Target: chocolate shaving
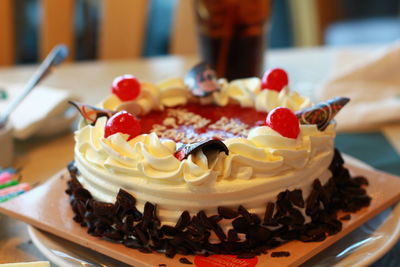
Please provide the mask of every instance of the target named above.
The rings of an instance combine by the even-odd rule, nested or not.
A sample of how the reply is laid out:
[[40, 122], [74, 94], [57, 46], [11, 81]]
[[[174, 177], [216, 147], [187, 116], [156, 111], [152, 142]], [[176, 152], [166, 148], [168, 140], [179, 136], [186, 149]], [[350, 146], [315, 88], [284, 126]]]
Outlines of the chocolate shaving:
[[274, 222], [273, 218], [273, 214], [275, 206], [275, 204], [271, 202], [268, 202], [266, 208], [264, 216], [263, 224], [269, 226], [274, 226], [278, 225]]
[[304, 208], [304, 200], [302, 194], [302, 190], [298, 189], [296, 189], [294, 190], [289, 192], [288, 197], [291, 203], [296, 206], [300, 208]]
[[298, 117], [301, 124], [316, 124], [319, 130], [322, 131], [326, 129], [329, 124], [333, 119], [338, 112], [351, 100], [345, 97], [338, 97], [319, 103], [312, 107], [301, 110], [296, 112], [296, 116]]
[[229, 154], [229, 150], [225, 144], [220, 140], [219, 140], [214, 139], [210, 140], [189, 144], [184, 144], [176, 151], [175, 156], [176, 157], [181, 161], [188, 158], [190, 154], [194, 154], [200, 150], [203, 150], [203, 153], [207, 154], [212, 151], [224, 152], [227, 156]]
[[194, 264], [186, 258], [184, 257], [183, 257], [179, 259], [179, 262], [183, 264]]
[[232, 219], [236, 218], [239, 214], [238, 212], [230, 208], [224, 207], [218, 207], [218, 214], [223, 218], [228, 219]]
[[284, 251], [275, 251], [277, 252], [272, 252], [271, 255], [271, 257], [288, 257], [290, 256], [290, 252]]
[[188, 226], [190, 222], [190, 215], [188, 211], [183, 211], [181, 215], [176, 224], [175, 227], [178, 230], [182, 230]]
[[217, 80], [216, 72], [207, 64], [202, 62], [196, 65], [189, 71], [185, 77], [184, 81], [188, 88], [194, 96], [199, 97], [205, 97], [209, 95], [215, 91], [220, 90], [220, 86]]

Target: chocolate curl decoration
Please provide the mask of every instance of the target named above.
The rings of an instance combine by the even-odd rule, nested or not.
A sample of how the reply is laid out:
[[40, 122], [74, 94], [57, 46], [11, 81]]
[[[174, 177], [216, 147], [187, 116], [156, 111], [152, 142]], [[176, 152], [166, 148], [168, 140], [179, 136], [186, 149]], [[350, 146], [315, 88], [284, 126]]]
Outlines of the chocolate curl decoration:
[[219, 140], [214, 139], [210, 140], [189, 144], [184, 144], [179, 148], [175, 154], [175, 157], [181, 161], [188, 158], [189, 155], [194, 154], [201, 149], [205, 153], [211, 151], [216, 151], [220, 152], [223, 151], [227, 155], [229, 154], [229, 150], [225, 144], [220, 140]]
[[116, 112], [109, 110], [100, 108], [86, 104], [83, 104], [78, 102], [72, 101], [67, 101], [77, 109], [88, 124], [94, 125], [96, 122], [98, 118], [105, 116], [109, 118], [115, 114]]
[[196, 65], [189, 71], [185, 77], [185, 83], [193, 95], [199, 97], [205, 97], [211, 94], [215, 91], [220, 90], [220, 86], [217, 80], [216, 72], [207, 64], [202, 62]]
[[295, 113], [299, 120], [301, 124], [316, 124], [319, 130], [322, 131], [326, 129], [330, 122], [335, 116], [351, 99], [344, 97], [338, 97], [319, 103], [312, 107], [301, 110]]

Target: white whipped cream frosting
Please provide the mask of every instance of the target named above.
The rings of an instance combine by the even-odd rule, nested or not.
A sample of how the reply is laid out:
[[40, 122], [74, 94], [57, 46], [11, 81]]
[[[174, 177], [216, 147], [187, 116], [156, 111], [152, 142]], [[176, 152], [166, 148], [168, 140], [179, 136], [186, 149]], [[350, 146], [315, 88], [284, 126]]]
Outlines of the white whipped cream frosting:
[[[319, 178], [323, 184], [331, 177], [328, 167], [333, 156], [333, 142], [335, 135], [334, 125], [330, 125], [325, 131], [319, 131], [315, 125], [301, 125], [298, 139], [285, 138], [267, 126], [255, 127], [251, 129], [247, 138], [231, 138], [223, 141], [229, 149], [229, 156], [223, 152], [205, 155], [201, 150], [181, 162], [174, 156], [177, 144], [170, 140], [162, 140], [154, 133], [140, 135], [127, 142], [128, 136], [118, 133], [104, 138], [105, 117], [98, 119], [94, 126], [82, 124], [75, 134], [75, 161], [80, 172], [79, 181], [99, 200], [113, 203], [120, 188], [125, 189], [136, 197], [140, 209], [147, 201], [158, 204], [160, 220], [174, 225], [183, 210], [194, 212], [201, 210], [215, 214], [218, 206], [236, 207], [242, 205], [260, 216], [264, 214], [266, 202], [275, 201], [276, 195], [287, 189], [301, 188], [305, 196], [309, 194], [313, 180]], [[228, 84], [225, 80], [220, 80], [221, 90], [213, 93], [210, 98], [212, 102], [223, 106], [231, 102], [236, 102], [245, 107], [254, 106], [257, 110], [268, 111], [279, 106], [285, 106], [297, 111], [310, 105], [310, 101], [293, 92], [289, 93], [287, 89], [278, 92], [269, 90], [260, 90], [260, 79], [254, 78], [234, 81]], [[102, 103], [102, 107], [114, 110], [124, 109], [137, 114], [145, 114], [151, 110], [186, 104], [189, 100], [188, 91], [181, 79], [170, 79], [158, 84], [142, 83], [142, 92], [135, 101], [123, 102], [113, 95], [109, 97]]]

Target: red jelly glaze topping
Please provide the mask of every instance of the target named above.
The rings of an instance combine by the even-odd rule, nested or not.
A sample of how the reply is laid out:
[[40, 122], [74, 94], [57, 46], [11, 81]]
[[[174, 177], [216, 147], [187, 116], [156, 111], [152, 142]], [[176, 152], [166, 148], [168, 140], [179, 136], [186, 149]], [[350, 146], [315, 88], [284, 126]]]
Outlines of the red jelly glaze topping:
[[129, 136], [128, 141], [132, 139], [138, 135], [141, 134], [141, 126], [138, 120], [131, 114], [125, 111], [121, 111], [111, 116], [106, 123], [104, 137], [107, 138], [107, 137], [116, 133], [121, 133], [130, 135]]
[[113, 83], [112, 84], [112, 93], [116, 95], [121, 101], [130, 101], [136, 99], [139, 94], [141, 89], [140, 84], [138, 80], [135, 76], [131, 75], [123, 75], [114, 79]]
[[296, 139], [300, 132], [299, 122], [297, 117], [289, 108], [279, 107], [272, 110], [267, 116], [266, 121], [266, 125], [279, 133], [284, 137]]
[[[222, 139], [238, 136], [240, 135], [228, 132], [230, 131], [225, 132], [209, 128], [209, 126], [216, 122], [223, 117], [230, 119], [234, 119], [235, 121], [247, 124], [251, 128], [257, 126], [264, 125], [267, 113], [258, 111], [252, 108], [241, 107], [237, 105], [228, 105], [223, 107], [212, 105], [203, 105], [196, 103], [192, 103], [183, 106], [179, 106], [172, 108], [167, 108], [163, 111], [158, 111], [154, 110], [140, 118], [143, 133], [150, 133], [154, 124], [163, 124], [163, 120], [167, 117], [168, 109], [184, 109], [209, 120], [211, 122], [204, 127], [196, 129], [189, 125], [181, 125], [177, 122], [178, 126], [177, 130], [180, 132], [184, 132], [186, 137], [192, 134], [204, 137], [207, 139], [221, 139], [216, 137], [218, 135], [223, 137]], [[181, 142], [181, 140], [171, 138], [177, 142]]]
[[261, 81], [261, 85], [262, 89], [267, 89], [274, 90], [278, 92], [280, 92], [284, 87], [288, 85], [288, 76], [286, 72], [283, 69], [279, 68], [272, 68], [274, 69], [267, 70], [264, 74]]

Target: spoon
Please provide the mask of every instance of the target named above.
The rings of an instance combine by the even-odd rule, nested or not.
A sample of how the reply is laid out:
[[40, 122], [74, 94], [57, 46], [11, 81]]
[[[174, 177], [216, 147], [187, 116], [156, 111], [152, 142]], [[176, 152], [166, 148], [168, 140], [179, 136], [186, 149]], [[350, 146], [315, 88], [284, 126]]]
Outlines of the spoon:
[[8, 120], [10, 115], [15, 109], [22, 101], [35, 87], [38, 84], [51, 72], [52, 68], [58, 65], [64, 61], [68, 54], [68, 48], [64, 45], [56, 45], [41, 64], [38, 69], [30, 79], [20, 94], [11, 101], [11, 102], [0, 116], [0, 129], [4, 127]]

